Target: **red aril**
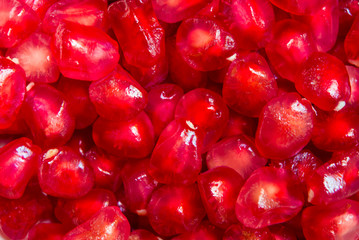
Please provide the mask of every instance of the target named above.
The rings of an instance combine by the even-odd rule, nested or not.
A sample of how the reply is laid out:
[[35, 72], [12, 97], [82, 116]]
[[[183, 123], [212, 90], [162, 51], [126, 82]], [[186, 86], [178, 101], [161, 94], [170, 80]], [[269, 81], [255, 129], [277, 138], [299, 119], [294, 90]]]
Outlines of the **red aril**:
[[300, 185], [289, 170], [283, 169], [278, 169], [270, 167], [264, 167], [256, 170], [252, 174], [241, 189], [237, 199], [236, 208], [236, 215], [239, 221], [247, 227], [258, 229], [275, 224], [285, 222], [289, 220], [299, 213], [303, 206], [304, 202], [303, 192], [297, 190], [300, 189]]
[[113, 121], [105, 119], [101, 117], [97, 119], [93, 125], [93, 139], [96, 145], [111, 154], [124, 158], [143, 158], [147, 156], [151, 153], [155, 143], [153, 126], [148, 116], [143, 111], [134, 118], [128, 121]]
[[111, 26], [117, 38], [127, 63], [132, 66], [141, 68], [146, 67], [148, 68], [154, 65], [165, 56], [165, 48], [164, 31], [157, 19], [153, 11], [152, 5], [150, 0], [136, 1], [138, 0], [125, 0], [123, 1], [117, 1], [111, 4], [108, 9]]
[[23, 69], [13, 62], [3, 57], [0, 57], [0, 129], [5, 129], [11, 126], [15, 121], [17, 117], [19, 111], [24, 99], [25, 93], [26, 77]]
[[231, 33], [229, 33], [221, 23], [215, 19], [203, 16], [197, 16], [195, 17], [186, 19], [181, 24], [177, 32], [176, 39], [176, 43], [177, 49], [186, 63], [196, 70], [203, 71], [210, 71], [220, 69], [226, 66], [229, 62], [228, 58], [235, 54], [235, 52], [238, 46]]
[[225, 166], [221, 166], [216, 168], [206, 171], [202, 173], [198, 176], [198, 186], [201, 196], [202, 201], [207, 213], [207, 215], [211, 223], [220, 228], [225, 229], [229, 227], [229, 226], [238, 222], [235, 213], [235, 207], [237, 198], [240, 190], [244, 182], [243, 178], [233, 169]]
[[170, 236], [194, 230], [198, 226], [205, 215], [205, 210], [203, 207], [197, 185], [193, 184], [188, 186], [178, 185], [165, 185], [158, 188], [153, 192], [152, 196], [147, 209], [150, 223], [154, 230], [159, 234], [163, 236]]
[[109, 206], [117, 206], [117, 201], [115, 195], [111, 191], [102, 189], [93, 189], [88, 193], [84, 196], [76, 199], [58, 199], [54, 212], [57, 219], [65, 225], [70, 227], [74, 227], [81, 224], [85, 222], [102, 209]]
[[355, 239], [359, 236], [359, 225], [357, 224], [359, 220], [359, 202], [351, 200], [346, 199], [344, 200], [338, 201], [330, 204], [326, 206], [311, 206], [307, 208], [303, 211], [302, 219], [302, 223], [304, 235], [307, 240], [328, 239], [336, 239], [340, 240]]
[[267, 159], [263, 158], [258, 152], [254, 143], [253, 139], [250, 138], [244, 135], [236, 136], [225, 138], [213, 145], [208, 152], [206, 157], [206, 161], [208, 169], [214, 169], [220, 166], [226, 166], [234, 169], [240, 174], [243, 179], [247, 179], [251, 174], [255, 170], [266, 165]]
[[36, 173], [38, 156], [41, 152], [40, 148], [32, 143], [30, 139], [26, 138], [19, 138], [9, 143], [0, 149], [0, 173], [1, 177], [0, 182], [0, 196], [10, 199], [17, 199], [22, 196], [29, 181]]
[[185, 94], [180, 100], [177, 105], [175, 113], [175, 119], [181, 118], [189, 122], [196, 128], [198, 127], [204, 131], [206, 135], [203, 144], [203, 152], [206, 152], [210, 146], [216, 142], [221, 136], [226, 125], [228, 121], [229, 116], [229, 112], [227, 107], [225, 103], [220, 95], [210, 90], [201, 88], [198, 88]]
[[204, 133], [201, 129], [197, 129], [190, 123], [181, 118], [179, 118], [171, 122], [162, 132], [152, 153], [150, 161], [149, 172], [156, 181], [166, 184], [190, 184], [195, 182], [199, 173], [200, 173], [202, 165], [202, 160], [201, 156]]
[[61, 73], [66, 77], [81, 80], [94, 81], [102, 78], [113, 71], [116, 67], [120, 57], [118, 50], [118, 44], [101, 30], [92, 26], [85, 26], [77, 23], [65, 22], [59, 24], [52, 39], [51, 48], [59, 67]]
[[107, 0], [58, 0], [49, 7], [44, 16], [43, 21], [42, 27], [44, 31], [50, 34], [55, 33], [57, 27], [60, 23], [65, 21], [77, 23], [87, 26], [91, 26], [99, 28], [103, 30], [107, 30]]
[[358, 112], [353, 111], [349, 109], [343, 109], [337, 112], [333, 111], [329, 112], [322, 111], [318, 109], [317, 112], [317, 116], [313, 131], [312, 137], [312, 141], [315, 146], [320, 149], [327, 151], [339, 151], [348, 150], [355, 146], [358, 142], [359, 138], [359, 117]]
[[251, 53], [247, 55], [240, 56], [237, 60], [233, 61], [229, 68], [223, 84], [223, 98], [224, 100], [230, 108], [239, 113], [251, 117], [258, 117], [265, 104], [271, 99], [277, 96], [278, 92], [277, 84], [271, 71], [265, 59], [257, 53]]
[[37, 14], [26, 4], [22, 1], [14, 0], [4, 0], [0, 2], [0, 13], [1, 18], [0, 25], [0, 48], [9, 48], [14, 46], [22, 40], [29, 36], [33, 32], [35, 31], [38, 26], [39, 22], [39, 18]]
[[308, 25], [312, 32], [316, 43], [317, 49], [320, 52], [326, 52], [330, 50], [335, 44], [338, 35], [339, 27], [339, 13], [338, 0], [331, 0], [326, 2], [322, 8], [310, 15], [296, 16], [293, 18]]
[[344, 199], [353, 195], [359, 191], [359, 179], [358, 175], [359, 165], [359, 152], [357, 146], [349, 150], [340, 152], [335, 152], [332, 157], [331, 160], [325, 163], [315, 170], [306, 180], [308, 192], [308, 202], [309, 202], [315, 205], [323, 205], [332, 202]]
[[295, 80], [295, 84], [297, 91], [322, 110], [327, 111], [333, 110], [338, 111], [344, 107], [350, 96], [350, 87], [348, 74], [344, 64], [338, 58], [326, 53], [314, 52], [302, 65]]
[[51, 147], [60, 146], [66, 143], [71, 137], [74, 131], [75, 125], [75, 120], [70, 108], [69, 104], [62, 93], [50, 85], [44, 84], [36, 84], [30, 83], [27, 88], [26, 95], [22, 109], [23, 118], [25, 119], [26, 123], [30, 129], [35, 143], [40, 145], [42, 147]]
[[95, 107], [98, 114], [102, 117], [111, 120], [128, 120], [133, 118], [141, 112], [146, 107], [148, 100], [148, 93], [142, 88], [140, 84], [135, 81], [121, 66], [117, 66], [116, 70], [104, 78], [97, 81], [92, 82], [89, 88], [89, 94], [91, 101]]
[[10, 58], [15, 62], [19, 64], [24, 70], [26, 75], [27, 81], [32, 82], [42, 82], [47, 83], [56, 82], [59, 77], [59, 70], [57, 64], [51, 51], [50, 46], [51, 36], [40, 32], [36, 32], [31, 35], [19, 44], [12, 48], [7, 51], [6, 56]]
[[77, 198], [85, 195], [92, 189], [94, 182], [94, 177], [90, 164], [77, 153], [69, 147], [65, 146], [56, 148], [49, 149], [43, 153], [39, 160], [38, 178], [42, 191], [52, 196], [66, 198]]
[[230, 32], [234, 35], [237, 42], [237, 46], [241, 49], [256, 49], [264, 47], [272, 38], [271, 30], [275, 22], [275, 18], [272, 6], [268, 0], [233, 0], [231, 1], [220, 1], [219, 8], [220, 10], [219, 15], [224, 18], [224, 22], [228, 25]]
[[265, 48], [266, 53], [271, 63], [280, 76], [293, 82], [294, 82], [300, 66], [316, 49], [315, 41], [308, 26], [298, 21], [291, 19], [286, 19], [275, 23], [273, 30], [273, 40], [267, 44]]
[[93, 216], [88, 220], [82, 224], [78, 226], [66, 234], [63, 239], [66, 240], [92, 239], [123, 240], [128, 239], [130, 234], [130, 226], [128, 221], [119, 208], [114, 206], [104, 208], [99, 211]]
[[259, 118], [259, 123], [256, 135], [255, 141], [258, 151], [265, 157], [275, 159], [285, 159], [293, 156], [305, 147], [310, 140], [313, 129], [315, 114], [309, 101], [300, 97], [298, 93], [287, 93], [271, 100], [267, 104], [263, 109]]

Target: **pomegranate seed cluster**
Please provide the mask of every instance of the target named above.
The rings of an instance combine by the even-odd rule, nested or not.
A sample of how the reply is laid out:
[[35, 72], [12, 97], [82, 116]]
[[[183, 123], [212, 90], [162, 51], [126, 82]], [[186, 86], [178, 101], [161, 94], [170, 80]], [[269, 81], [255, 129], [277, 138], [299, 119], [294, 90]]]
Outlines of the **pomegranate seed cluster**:
[[0, 0], [0, 239], [21, 240], [297, 240], [359, 240], [359, 0], [8, 0]]

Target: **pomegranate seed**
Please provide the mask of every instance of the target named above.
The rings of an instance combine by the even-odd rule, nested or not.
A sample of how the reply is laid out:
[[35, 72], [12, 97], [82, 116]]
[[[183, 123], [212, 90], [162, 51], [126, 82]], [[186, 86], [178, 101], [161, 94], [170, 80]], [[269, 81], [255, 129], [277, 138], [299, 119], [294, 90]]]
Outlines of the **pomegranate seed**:
[[200, 172], [202, 164], [201, 153], [204, 134], [202, 130], [194, 128], [193, 125], [181, 118], [171, 122], [162, 132], [152, 153], [150, 161], [149, 172], [156, 181], [167, 184], [186, 184], [195, 183], [197, 176]]
[[65, 77], [81, 80], [93, 81], [104, 77], [115, 69], [119, 60], [118, 44], [101, 30], [92, 26], [86, 26], [75, 23], [65, 22], [58, 25], [56, 32], [53, 36], [51, 46], [54, 56], [58, 63], [60, 71]]
[[58, 25], [62, 22], [71, 22], [78, 23], [82, 25], [96, 27], [105, 30], [107, 29], [107, 21], [106, 17], [107, 9], [107, 0], [75, 0], [77, 1], [69, 0], [58, 0], [51, 5], [48, 9], [43, 19], [43, 23], [42, 27], [44, 31], [51, 34], [55, 33]]
[[98, 148], [94, 147], [89, 149], [84, 156], [91, 166], [94, 173], [95, 181], [94, 179], [95, 187], [104, 188], [114, 191], [118, 189], [121, 183], [120, 175], [120, 168], [114, 157], [110, 156]]
[[272, 6], [268, 0], [235, 0], [231, 1], [221, 1], [219, 6], [220, 10], [220, 16], [224, 17], [225, 21], [229, 27], [230, 31], [234, 34], [238, 44], [241, 49], [257, 49], [265, 46], [271, 39], [271, 31], [274, 24], [275, 16]]
[[29, 84], [22, 110], [26, 123], [30, 129], [35, 143], [36, 143], [43, 147], [49, 147], [60, 146], [66, 143], [71, 137], [74, 131], [75, 125], [75, 121], [70, 108], [69, 104], [61, 92], [47, 84]]
[[358, 42], [359, 36], [359, 17], [356, 17], [354, 22], [351, 27], [348, 33], [345, 38], [344, 45], [345, 52], [348, 59], [348, 62], [358, 67], [359, 67], [359, 49], [356, 43]]
[[154, 13], [151, 2], [150, 0], [136, 1], [138, 0], [125, 0], [123, 1], [117, 1], [111, 4], [108, 9], [111, 25], [122, 50], [127, 63], [132, 66], [137, 67], [151, 67], [164, 57], [165, 51], [164, 31], [157, 19]]
[[0, 1], [1, 22], [0, 23], [0, 48], [9, 48], [14, 46], [22, 40], [29, 36], [33, 32], [35, 31], [38, 26], [39, 22], [39, 18], [35, 12], [26, 4], [23, 1], [13, 0]]
[[194, 230], [198, 226], [205, 215], [205, 210], [203, 207], [198, 189], [196, 185], [182, 186], [184, 185], [172, 186], [167, 184], [156, 189], [153, 193], [147, 209], [150, 223], [154, 230], [159, 234], [165, 236], [170, 236]]
[[279, 8], [291, 13], [299, 15], [303, 15], [310, 14], [314, 13], [322, 7], [325, 1], [315, 0], [270, 0], [272, 4], [273, 4]]
[[37, 146], [32, 144], [31, 140], [27, 138], [19, 138], [9, 143], [0, 149], [0, 175], [2, 176], [0, 180], [0, 196], [11, 199], [15, 199], [20, 198], [23, 194], [28, 183], [31, 178], [35, 175], [37, 167], [37, 160], [38, 156], [41, 152], [41, 149]]
[[229, 227], [230, 225], [238, 222], [234, 211], [237, 197], [241, 188], [244, 183], [244, 181], [240, 175], [233, 169], [225, 166], [222, 166], [209, 170], [199, 175], [198, 180], [198, 185], [204, 207], [205, 207], [208, 217], [211, 223], [221, 228], [225, 229]]
[[89, 89], [89, 96], [96, 109], [96, 110], [101, 117], [112, 120], [126, 120], [134, 118], [137, 115], [146, 107], [148, 99], [147, 93], [122, 67], [118, 66], [114, 72], [106, 77], [100, 80], [92, 82]]
[[26, 75], [27, 81], [32, 82], [42, 82], [49, 83], [58, 81], [59, 75], [59, 70], [57, 64], [51, 51], [50, 46], [51, 36], [43, 33], [38, 32], [31, 35], [26, 39], [19, 44], [14, 47], [9, 49], [6, 54], [9, 57], [15, 62], [19, 64], [24, 70]]
[[303, 212], [302, 219], [303, 231], [305, 236], [307, 240], [322, 239], [356, 239], [359, 233], [359, 226], [357, 223], [359, 220], [358, 218], [359, 214], [359, 202], [346, 199], [344, 200], [338, 201], [330, 204], [326, 206], [313, 206], [306, 208]]
[[178, 0], [174, 1], [166, 0], [167, 1], [159, 0], [152, 0], [152, 4], [156, 15], [159, 19], [165, 22], [171, 23], [175, 23], [183, 20], [193, 15], [211, 1], [207, 0]]
[[41, 239], [54, 240], [62, 240], [67, 231], [67, 230], [62, 224], [56, 223], [39, 223], [34, 226], [29, 232], [28, 237], [29, 240], [37, 240]]
[[235, 136], [223, 139], [214, 145], [208, 152], [206, 158], [207, 167], [210, 169], [213, 169], [220, 166], [226, 166], [234, 169], [240, 174], [243, 179], [247, 179], [255, 169], [265, 166], [267, 162], [267, 159], [263, 158], [258, 152], [252, 139], [244, 135]]
[[112, 121], [99, 117], [93, 125], [93, 139], [97, 146], [114, 155], [125, 158], [144, 158], [150, 154], [154, 146], [154, 132], [152, 123], [148, 116], [143, 111], [134, 118], [128, 121]]
[[228, 109], [221, 96], [216, 93], [206, 89], [198, 88], [187, 93], [181, 98], [177, 105], [175, 113], [175, 119], [182, 118], [192, 124], [195, 128], [199, 128], [204, 130], [206, 134], [203, 145], [203, 150], [204, 152], [208, 150], [208, 148], [218, 140], [222, 134], [225, 127], [228, 121], [229, 115]]
[[124, 240], [129, 238], [130, 232], [130, 226], [128, 221], [119, 208], [114, 206], [104, 208], [99, 211], [87, 221], [73, 229], [65, 235], [64, 240], [87, 239], [100, 239], [115, 240], [119, 239]]
[[61, 147], [50, 149], [44, 152], [40, 158], [39, 164], [38, 175], [39, 181], [42, 191], [52, 196], [67, 198], [77, 198], [83, 196], [89, 192], [93, 186], [94, 182], [94, 178], [92, 170], [88, 163], [77, 153], [68, 146]]
[[338, 0], [330, 0], [319, 10], [314, 13], [310, 15], [299, 16], [295, 16], [295, 19], [307, 24], [310, 28], [313, 34], [316, 44], [318, 51], [322, 52], [326, 52], [330, 50], [335, 44], [337, 37], [339, 29], [339, 15]]
[[174, 84], [160, 84], [155, 86], [149, 91], [148, 96], [148, 103], [145, 110], [151, 120], [153, 124], [156, 137], [158, 137], [168, 124], [173, 120], [174, 120], [175, 110], [178, 102], [183, 95], [183, 90], [178, 86]]
[[90, 100], [89, 91], [90, 82], [76, 80], [67, 78], [62, 76], [59, 81], [57, 85], [57, 89], [61, 91], [65, 96], [69, 104], [70, 111], [75, 118], [75, 129], [82, 129], [87, 127], [91, 125], [95, 120], [98, 116], [95, 107]]
[[326, 204], [349, 197], [359, 191], [359, 178], [357, 174], [359, 167], [359, 152], [357, 148], [354, 148], [350, 150], [339, 152], [335, 152], [330, 160], [315, 170], [310, 177], [306, 179], [308, 191], [308, 202], [309, 202], [315, 205], [319, 205]]
[[0, 129], [5, 129], [10, 127], [14, 123], [16, 119], [25, 95], [25, 87], [26, 81], [25, 74], [22, 68], [17, 65], [8, 59], [0, 56]]
[[244, 226], [241, 224], [237, 224], [230, 226], [226, 231], [224, 235], [223, 240], [276, 240], [276, 238], [272, 235], [270, 231], [267, 227], [256, 229], [249, 228]]
[[298, 21], [290, 19], [286, 19], [276, 23], [273, 29], [273, 40], [266, 45], [265, 50], [268, 57], [271, 63], [280, 76], [293, 82], [294, 82], [298, 71], [300, 66], [316, 49], [315, 42], [312, 33], [307, 25]]
[[140, 215], [146, 215], [147, 210], [146, 209], [152, 193], [158, 184], [152, 177], [148, 172], [149, 167], [150, 163], [148, 158], [134, 163], [127, 163], [123, 166], [122, 171], [122, 179], [124, 187], [126, 200], [129, 210]]
[[177, 50], [178, 50], [184, 60], [193, 68], [200, 71], [207, 71], [216, 70], [225, 67], [230, 61], [226, 59], [231, 57], [235, 52], [237, 48], [237, 44], [233, 38], [233, 37], [217, 20], [202, 16], [197, 16], [183, 21], [180, 26], [177, 32], [176, 39]]
[[289, 93], [270, 100], [262, 110], [259, 120], [259, 124], [256, 135], [255, 141], [258, 151], [265, 157], [275, 159], [285, 159], [293, 156], [303, 149], [305, 145], [309, 142], [313, 129], [315, 114], [309, 101], [303, 99], [296, 93]]
[[317, 110], [317, 116], [312, 136], [312, 142], [317, 148], [322, 149], [328, 151], [337, 151], [348, 150], [354, 146], [358, 143], [359, 135], [359, 113], [344, 109], [337, 112], [326, 112]]
[[[249, 55], [243, 56], [232, 63], [229, 68], [223, 84], [223, 98], [227, 105], [237, 112], [250, 117], [258, 117], [265, 104], [271, 99], [277, 96], [278, 88], [273, 75], [265, 59], [257, 53], [250, 53]], [[243, 94], [238, 94], [240, 92]]]
[[303, 205], [304, 201], [303, 192], [299, 191], [300, 186], [296, 180], [292, 175], [290, 171], [283, 169], [278, 169], [270, 167], [264, 167], [255, 170], [242, 187], [238, 196], [236, 206], [236, 214], [239, 221], [247, 227], [258, 229], [275, 224], [284, 222], [289, 220], [299, 213]]
[[79, 225], [85, 222], [89, 219], [100, 210], [106, 207], [111, 206], [116, 206], [117, 203], [115, 195], [111, 191], [102, 189], [92, 189], [89, 193], [82, 197], [75, 199], [59, 199], [57, 202], [56, 209], [55, 207], [54, 212], [58, 220], [59, 220], [64, 224], [70, 225], [72, 227]]
[[166, 42], [167, 46], [167, 54], [169, 55], [168, 59], [169, 63], [169, 76], [173, 82], [177, 84], [182, 87], [185, 92], [192, 90], [196, 88], [205, 87], [207, 83], [207, 75], [210, 75], [205, 72], [196, 70], [189, 66], [184, 60], [176, 47], [176, 37], [174, 36], [166, 40], [168, 41]]
[[344, 64], [338, 59], [330, 54], [317, 52], [311, 55], [303, 64], [295, 81], [295, 86], [299, 93], [300, 93], [314, 104], [323, 110], [328, 111], [334, 110], [338, 111], [344, 107], [350, 96], [350, 87], [348, 74]]

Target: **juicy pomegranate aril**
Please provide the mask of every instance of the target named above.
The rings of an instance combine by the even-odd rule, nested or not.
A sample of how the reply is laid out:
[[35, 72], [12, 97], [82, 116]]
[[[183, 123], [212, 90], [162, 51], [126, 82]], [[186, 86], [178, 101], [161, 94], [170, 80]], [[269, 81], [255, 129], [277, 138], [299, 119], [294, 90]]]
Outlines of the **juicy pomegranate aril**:
[[84, 26], [77, 23], [65, 22], [59, 24], [52, 39], [51, 48], [59, 67], [61, 73], [66, 77], [81, 80], [93, 81], [104, 77], [115, 69], [120, 57], [118, 50], [118, 44], [103, 31], [93, 26]]

